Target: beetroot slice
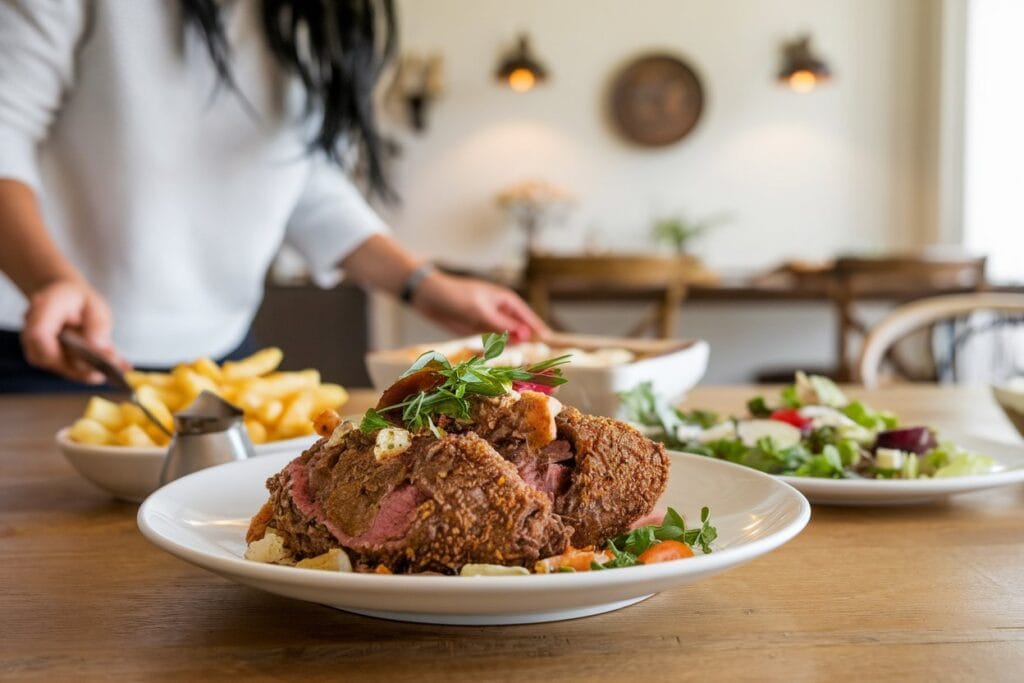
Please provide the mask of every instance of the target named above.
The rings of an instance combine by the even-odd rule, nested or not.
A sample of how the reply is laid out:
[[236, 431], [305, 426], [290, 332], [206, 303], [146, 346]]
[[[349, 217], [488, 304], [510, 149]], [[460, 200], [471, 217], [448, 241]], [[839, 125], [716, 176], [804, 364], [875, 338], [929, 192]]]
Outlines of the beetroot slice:
[[877, 436], [874, 448], [889, 448], [917, 454], [922, 454], [938, 446], [934, 432], [926, 426], [895, 429], [881, 432]]

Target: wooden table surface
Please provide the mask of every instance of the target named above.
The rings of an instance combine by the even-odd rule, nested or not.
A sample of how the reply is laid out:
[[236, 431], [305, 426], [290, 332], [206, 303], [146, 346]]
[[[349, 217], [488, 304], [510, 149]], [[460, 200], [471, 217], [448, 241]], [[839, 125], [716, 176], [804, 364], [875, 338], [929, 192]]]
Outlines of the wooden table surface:
[[[0, 680], [331, 680], [737, 680], [1024, 680], [1024, 486], [1010, 486], [924, 506], [884, 509], [815, 507], [809, 527], [793, 541], [761, 559], [698, 584], [671, 590], [628, 609], [575, 621], [507, 627], [450, 627], [383, 622], [267, 594], [233, 583], [171, 557], [147, 542], [135, 528], [136, 505], [114, 501], [77, 476], [52, 445], [52, 434], [82, 410], [84, 397], [4, 397], [0, 406]], [[1018, 438], [985, 392], [977, 389], [902, 387], [859, 394], [876, 406], [899, 410], [909, 422], [922, 421], [1010, 440]], [[706, 388], [694, 391], [687, 405], [739, 412], [752, 387]], [[351, 409], [365, 407], [369, 394], [355, 391]]]

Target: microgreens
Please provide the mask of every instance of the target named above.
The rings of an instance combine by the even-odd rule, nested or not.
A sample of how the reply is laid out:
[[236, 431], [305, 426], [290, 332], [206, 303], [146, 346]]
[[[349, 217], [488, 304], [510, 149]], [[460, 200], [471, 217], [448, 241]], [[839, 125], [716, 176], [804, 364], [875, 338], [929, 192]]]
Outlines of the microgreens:
[[709, 508], [705, 507], [701, 510], [701, 527], [687, 529], [684, 518], [675, 510], [669, 507], [661, 525], [646, 525], [608, 540], [605, 548], [612, 554], [612, 559], [602, 564], [592, 563], [592, 569], [606, 569], [638, 565], [638, 557], [650, 547], [662, 541], [673, 540], [682, 542], [691, 547], [699, 546], [703, 553], [712, 553], [711, 543], [717, 538], [717, 531], [710, 523]]
[[471, 396], [497, 397], [512, 392], [514, 382], [526, 382], [537, 385], [554, 387], [566, 382], [559, 367], [569, 361], [570, 355], [559, 356], [527, 367], [489, 366], [488, 362], [498, 357], [504, 350], [508, 342], [508, 332], [502, 334], [490, 333], [482, 336], [483, 354], [453, 365], [444, 355], [436, 351], [425, 352], [402, 374], [402, 379], [422, 370], [430, 370], [443, 377], [444, 381], [434, 389], [418, 392], [393, 405], [367, 411], [360, 424], [361, 431], [368, 433], [393, 425], [384, 414], [401, 409], [401, 423], [414, 432], [429, 431], [437, 437], [443, 435], [432, 418], [443, 415], [459, 420], [471, 420]]

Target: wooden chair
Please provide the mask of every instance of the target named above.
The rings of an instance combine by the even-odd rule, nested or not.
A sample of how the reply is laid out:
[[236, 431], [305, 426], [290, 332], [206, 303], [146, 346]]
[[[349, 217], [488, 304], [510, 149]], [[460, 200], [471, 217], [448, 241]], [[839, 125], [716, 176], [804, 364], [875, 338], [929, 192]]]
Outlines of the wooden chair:
[[869, 326], [858, 316], [858, 304], [873, 298], [893, 298], [909, 300], [940, 294], [980, 291], [985, 287], [985, 257], [946, 257], [923, 254], [879, 257], [841, 257], [835, 261], [830, 292], [836, 311], [837, 329], [837, 378], [844, 381], [851, 379], [853, 367], [850, 357], [854, 338], [867, 336]]
[[540, 317], [556, 328], [565, 329], [552, 318], [551, 303], [553, 299], [581, 301], [631, 301], [653, 306], [653, 313], [647, 314], [627, 335], [640, 336], [652, 327], [661, 339], [674, 337], [678, 309], [685, 297], [688, 283], [708, 275], [696, 258], [687, 255], [669, 256], [639, 255], [563, 256], [531, 254], [526, 268], [525, 283], [528, 301]]
[[977, 293], [969, 294], [940, 296], [920, 300], [900, 306], [892, 311], [876, 326], [869, 333], [863, 346], [857, 368], [859, 380], [868, 388], [878, 387], [882, 364], [888, 351], [902, 339], [917, 331], [927, 329], [942, 321], [962, 320], [971, 314], [981, 311], [987, 311], [1007, 316], [1014, 316], [1013, 320], [1024, 323], [1024, 294]]

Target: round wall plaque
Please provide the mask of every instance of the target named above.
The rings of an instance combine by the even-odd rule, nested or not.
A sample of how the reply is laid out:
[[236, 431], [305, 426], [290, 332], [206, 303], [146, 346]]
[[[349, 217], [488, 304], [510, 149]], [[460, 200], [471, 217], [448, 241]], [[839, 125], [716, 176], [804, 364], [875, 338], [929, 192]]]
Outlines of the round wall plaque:
[[699, 78], [689, 66], [676, 57], [666, 54], [649, 54], [632, 61], [614, 79], [611, 92], [611, 107], [612, 119], [622, 135], [636, 144], [654, 147], [672, 144], [687, 135], [697, 123], [703, 108], [703, 91]]

